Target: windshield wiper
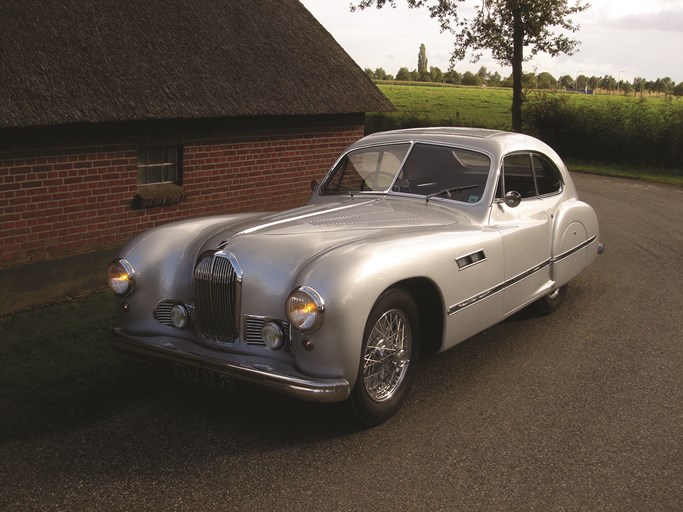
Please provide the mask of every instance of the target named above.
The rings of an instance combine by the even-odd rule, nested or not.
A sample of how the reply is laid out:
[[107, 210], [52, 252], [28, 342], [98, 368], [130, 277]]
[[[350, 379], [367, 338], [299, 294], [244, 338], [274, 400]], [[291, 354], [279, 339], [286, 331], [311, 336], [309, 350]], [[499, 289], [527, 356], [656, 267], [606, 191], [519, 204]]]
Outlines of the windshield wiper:
[[445, 193], [448, 194], [448, 197], [451, 197], [451, 192], [458, 192], [469, 189], [476, 188], [480, 185], [475, 184], [471, 185], [461, 186], [447, 188], [434, 193], [429, 194], [425, 196], [425, 200], [428, 201], [432, 198], [440, 195]]

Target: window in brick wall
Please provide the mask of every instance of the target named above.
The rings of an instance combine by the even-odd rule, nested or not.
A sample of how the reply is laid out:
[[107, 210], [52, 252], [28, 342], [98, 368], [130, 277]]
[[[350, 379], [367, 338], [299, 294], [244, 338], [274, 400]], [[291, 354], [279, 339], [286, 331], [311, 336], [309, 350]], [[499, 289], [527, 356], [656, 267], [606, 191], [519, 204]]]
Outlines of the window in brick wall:
[[178, 203], [186, 196], [182, 186], [182, 146], [166, 146], [164, 147], [156, 147], [142, 148], [138, 150], [138, 165], [137, 190], [133, 202], [133, 208], [141, 208], [166, 206]]

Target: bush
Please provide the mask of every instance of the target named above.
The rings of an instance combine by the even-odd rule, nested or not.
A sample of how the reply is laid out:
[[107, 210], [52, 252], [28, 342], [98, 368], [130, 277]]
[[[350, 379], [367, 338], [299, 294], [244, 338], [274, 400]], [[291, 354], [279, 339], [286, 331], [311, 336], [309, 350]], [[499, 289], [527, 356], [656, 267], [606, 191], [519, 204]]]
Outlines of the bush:
[[565, 157], [577, 158], [614, 164], [643, 165], [648, 167], [683, 168], [683, 107], [670, 100], [656, 101], [640, 98], [619, 98], [615, 101], [596, 101], [591, 104], [574, 102], [571, 95], [542, 94], [527, 97], [524, 114], [526, 131], [545, 141]]

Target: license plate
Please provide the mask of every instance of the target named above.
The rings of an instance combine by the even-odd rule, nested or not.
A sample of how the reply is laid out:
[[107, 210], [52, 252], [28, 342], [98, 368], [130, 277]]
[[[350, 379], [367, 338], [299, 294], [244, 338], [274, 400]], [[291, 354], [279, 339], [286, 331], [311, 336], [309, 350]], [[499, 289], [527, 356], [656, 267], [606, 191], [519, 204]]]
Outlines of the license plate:
[[193, 366], [182, 363], [173, 363], [173, 375], [179, 378], [201, 384], [229, 391], [234, 390], [232, 377], [224, 374], [207, 369]]

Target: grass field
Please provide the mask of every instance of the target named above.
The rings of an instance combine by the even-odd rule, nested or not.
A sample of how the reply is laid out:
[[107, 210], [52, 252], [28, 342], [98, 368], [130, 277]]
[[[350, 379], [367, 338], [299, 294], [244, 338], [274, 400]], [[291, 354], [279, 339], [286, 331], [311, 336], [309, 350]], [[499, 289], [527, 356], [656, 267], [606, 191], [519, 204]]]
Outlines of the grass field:
[[512, 91], [508, 89], [470, 87], [416, 86], [379, 84], [380, 89], [396, 107], [397, 111], [387, 115], [395, 120], [410, 118], [435, 125], [449, 125], [472, 126], [509, 130], [511, 126], [511, 113]]
[[[398, 119], [412, 118], [436, 124], [450, 124], [464, 126], [473, 126], [496, 129], [509, 130], [511, 126], [511, 114], [512, 90], [508, 88], [492, 88], [436, 85], [409, 85], [405, 83], [395, 84], [380, 82], [377, 86], [397, 108], [396, 112], [382, 115]], [[586, 106], [605, 105], [617, 102], [641, 102], [641, 96], [631, 96], [602, 94], [590, 95], [567, 93], [539, 92], [530, 91], [526, 94], [531, 99], [538, 95], [546, 95], [565, 96], [570, 104], [577, 107]], [[669, 99], [653, 97], [647, 99], [646, 104], [654, 114], [660, 106], [669, 101], [683, 109], [683, 98], [675, 98]]]

